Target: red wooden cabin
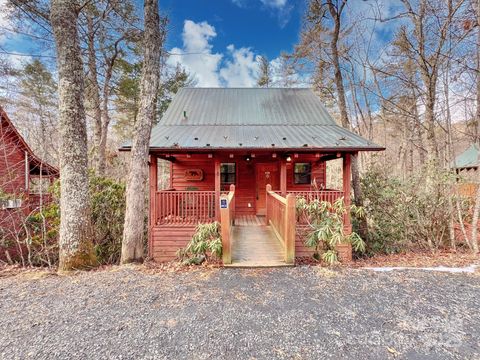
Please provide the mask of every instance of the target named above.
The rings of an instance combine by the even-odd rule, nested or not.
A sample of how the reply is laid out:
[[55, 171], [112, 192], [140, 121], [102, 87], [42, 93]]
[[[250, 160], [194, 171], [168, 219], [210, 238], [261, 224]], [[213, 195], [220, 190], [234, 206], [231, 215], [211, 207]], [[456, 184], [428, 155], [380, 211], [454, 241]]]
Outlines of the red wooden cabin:
[[[176, 251], [188, 243], [198, 223], [221, 221], [225, 264], [242, 262], [246, 264], [269, 265], [273, 259], [279, 264], [292, 262], [295, 257], [309, 254], [301, 239], [301, 226], [296, 226], [295, 197], [300, 195], [332, 201], [343, 196], [346, 204], [350, 204], [350, 158], [359, 151], [374, 151], [382, 148], [337, 125], [310, 89], [218, 88], [186, 88], [178, 92], [158, 125], [153, 129], [150, 144], [150, 222], [149, 249], [150, 257], [157, 261], [166, 261], [175, 258]], [[343, 158], [343, 188], [333, 190], [326, 181], [326, 161]], [[345, 227], [351, 229], [350, 218], [345, 217]], [[248, 258], [255, 253], [261, 254], [254, 259]]]
[[5, 111], [0, 106], [0, 238], [14, 236], [22, 230], [22, 219], [30, 213], [36, 210], [41, 204], [50, 201], [49, 195], [45, 193], [47, 186], [60, 175], [56, 168], [46, 163], [36, 156], [10, 120]]

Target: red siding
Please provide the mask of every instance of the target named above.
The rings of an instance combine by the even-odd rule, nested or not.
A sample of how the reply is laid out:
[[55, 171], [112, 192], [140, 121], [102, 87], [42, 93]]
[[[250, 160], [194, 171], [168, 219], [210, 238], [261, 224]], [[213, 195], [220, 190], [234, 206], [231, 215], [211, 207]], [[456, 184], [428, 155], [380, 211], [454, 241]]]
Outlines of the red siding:
[[[239, 160], [241, 161], [237, 161], [237, 183], [235, 195], [236, 199], [235, 200], [235, 208], [236, 214], [241, 215], [253, 215], [256, 213], [255, 206], [256, 198], [255, 175], [255, 162], [248, 162]], [[252, 205], [249, 208], [248, 204]]]
[[[171, 184], [173, 189], [180, 190], [194, 189], [202, 191], [215, 191], [214, 166], [214, 158], [208, 158], [207, 154], [193, 154], [189, 156], [185, 154], [174, 155], [175, 160], [172, 164], [172, 177]], [[227, 153], [213, 155], [220, 157], [222, 163], [235, 162], [237, 171], [236, 182], [236, 213], [240, 215], [245, 214], [255, 214], [256, 192], [256, 163], [277, 163], [280, 171], [280, 159], [271, 157], [271, 154], [258, 154], [248, 162], [245, 159], [245, 155], [236, 155], [232, 158]], [[163, 226], [155, 226], [152, 231], [151, 240], [151, 255], [154, 260], [161, 262], [175, 259], [177, 250], [187, 245], [193, 235], [195, 226], [179, 226], [165, 225]], [[326, 177], [326, 168], [325, 163], [313, 155], [307, 155], [299, 154], [297, 158], [293, 157], [291, 163], [287, 163], [287, 190], [311, 190], [311, 185], [294, 185], [293, 180], [293, 163], [298, 162], [310, 162], [312, 166], [312, 182], [314, 178], [318, 186], [325, 187]], [[296, 256], [311, 256], [314, 252], [303, 245], [305, 237], [305, 226], [297, 226], [296, 247]], [[203, 169], [203, 181], [186, 181], [184, 172], [189, 169]], [[251, 207], [247, 206], [250, 202]]]
[[[214, 176], [214, 160], [206, 157], [208, 156], [203, 154], [201, 155], [194, 154], [189, 158], [185, 155], [180, 155], [175, 157], [175, 161], [172, 165], [172, 187], [177, 190], [188, 190], [188, 188], [195, 188], [200, 191], [213, 191], [215, 187]], [[203, 180], [199, 181], [189, 181], [185, 180], [185, 171], [189, 169], [199, 169], [203, 170]]]
[[176, 252], [187, 245], [195, 231], [195, 226], [170, 226], [156, 226], [152, 228], [151, 242], [151, 251], [150, 256], [157, 262], [163, 262], [172, 260], [176, 258]]
[[303, 155], [299, 155], [299, 158], [292, 159], [292, 163], [287, 163], [287, 190], [306, 190], [304, 191], [312, 190], [312, 186], [309, 184], [294, 184], [294, 163], [311, 163], [312, 169], [311, 177], [311, 181], [316, 183], [318, 187], [326, 188], [326, 166], [325, 162], [321, 161], [317, 158], [313, 156]]
[[11, 194], [23, 194], [25, 190], [25, 153], [20, 146], [20, 142], [17, 136], [8, 123], [2, 119], [0, 131], [0, 188], [5, 192]]
[[[175, 155], [175, 161], [172, 165], [172, 187], [177, 190], [185, 190], [194, 188], [197, 190], [211, 191], [215, 190], [214, 167], [214, 162], [213, 158], [208, 158], [206, 154], [193, 154], [189, 157], [186, 155]], [[237, 174], [236, 193], [236, 212], [241, 215], [252, 215], [256, 213], [255, 204], [256, 201], [255, 168], [256, 163], [266, 163], [270, 162], [280, 164], [278, 158], [272, 158], [271, 155], [267, 156], [258, 155], [249, 162], [245, 161], [244, 156], [237, 156], [230, 158], [228, 154], [220, 155], [222, 163], [232, 162], [236, 163]], [[297, 158], [292, 159], [292, 163], [287, 163], [287, 190], [311, 190], [312, 188], [310, 184], [300, 185], [293, 184], [293, 164], [296, 162], [310, 162], [312, 166], [312, 182], [314, 179], [319, 187], [326, 187], [326, 169], [325, 162], [319, 161], [319, 159], [313, 155], [307, 155], [299, 154]], [[201, 181], [189, 181], [185, 180], [185, 170], [189, 169], [202, 169], [204, 174], [204, 179]], [[247, 207], [250, 202], [251, 207]]]

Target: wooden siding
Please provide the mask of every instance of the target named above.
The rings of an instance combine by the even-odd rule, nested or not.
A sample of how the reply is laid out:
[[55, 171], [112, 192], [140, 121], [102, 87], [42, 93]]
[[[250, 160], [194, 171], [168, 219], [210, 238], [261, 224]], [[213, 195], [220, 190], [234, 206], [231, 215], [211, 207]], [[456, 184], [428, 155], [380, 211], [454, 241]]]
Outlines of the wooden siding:
[[[256, 199], [255, 176], [255, 161], [248, 162], [241, 160], [237, 159], [236, 163], [237, 169], [236, 201], [236, 215], [255, 215], [256, 211], [255, 209]], [[252, 205], [249, 208], [248, 204]]]
[[[175, 157], [175, 161], [172, 165], [172, 188], [176, 190], [190, 190], [194, 188], [199, 191], [213, 191], [215, 182], [214, 175], [214, 163], [213, 159], [209, 159], [206, 154], [194, 154], [187, 158], [187, 155], [180, 155]], [[185, 171], [190, 169], [201, 169], [203, 172], [203, 179], [200, 181], [189, 181], [185, 179]]]
[[150, 257], [157, 262], [163, 262], [173, 260], [176, 258], [176, 252], [187, 245], [195, 231], [196, 226], [172, 226], [166, 225], [164, 226], [155, 226], [152, 228], [151, 241], [151, 252]]
[[313, 249], [305, 246], [305, 241], [308, 235], [309, 230], [310, 230], [308, 226], [306, 225], [297, 224], [296, 228], [295, 247], [295, 256], [298, 257], [312, 257], [315, 251]]
[[[188, 157], [184, 154], [174, 156], [175, 160], [172, 164], [172, 179], [171, 184], [173, 189], [178, 190], [183, 190], [194, 189], [200, 191], [211, 191], [215, 190], [215, 182], [214, 173], [215, 171], [213, 158], [208, 158], [206, 154], [193, 154]], [[236, 213], [239, 215], [256, 215], [256, 188], [255, 184], [257, 163], [271, 163], [278, 164], [278, 174], [280, 174], [280, 159], [269, 156], [258, 155], [247, 163], [244, 156], [237, 156], [230, 158], [228, 154], [218, 155], [222, 163], [236, 163]], [[313, 155], [299, 154], [297, 158], [292, 159], [292, 163], [287, 163], [286, 167], [287, 179], [287, 191], [313, 190], [311, 184], [294, 184], [293, 177], [293, 164], [297, 162], [310, 162], [312, 165], [312, 179], [320, 187], [326, 187], [326, 164]], [[185, 178], [185, 171], [189, 169], [201, 169], [205, 177], [200, 181], [187, 181]]]
[[[206, 153], [189, 155], [183, 154], [174, 155], [170, 158], [174, 160], [171, 167], [171, 185], [173, 190], [180, 191], [190, 190], [215, 191], [215, 160], [225, 163], [236, 163], [235, 213], [239, 216], [256, 215], [256, 164], [273, 163], [278, 165], [278, 177], [281, 172], [281, 159], [270, 154], [258, 154], [249, 161], [245, 161], [246, 155], [239, 155], [235, 154], [233, 158], [227, 153], [214, 154], [210, 159]], [[168, 224], [154, 226], [151, 231], [150, 242], [150, 256], [156, 261], [162, 262], [175, 259], [177, 250], [187, 245], [196, 227], [192, 224], [185, 224], [181, 226]], [[296, 157], [292, 156], [292, 162], [286, 163], [287, 191], [304, 191], [313, 190], [310, 184], [296, 185], [293, 181], [293, 164], [297, 162], [310, 162], [312, 166], [312, 178], [319, 187], [326, 187], [326, 163], [313, 154], [300, 154]], [[301, 234], [303, 228], [298, 225], [296, 234], [295, 245], [296, 256], [310, 256], [314, 252], [303, 245], [304, 238]], [[202, 169], [204, 178], [200, 181], [186, 181], [185, 176], [185, 171], [190, 169]], [[158, 202], [155, 206], [161, 206]]]
[[295, 191], [306, 190], [304, 191], [312, 190], [312, 186], [309, 184], [294, 184], [294, 163], [311, 163], [311, 181], [316, 183], [319, 189], [326, 188], [326, 163], [311, 155], [299, 155], [299, 157], [294, 159], [293, 158], [291, 163], [287, 163], [287, 191]]
[[12, 194], [24, 194], [26, 185], [25, 170], [25, 151], [21, 148], [20, 141], [16, 134], [8, 122], [2, 120], [0, 131], [0, 187], [5, 193]]
[[[152, 241], [151, 256], [155, 262], [163, 262], [170, 261], [175, 259], [177, 250], [186, 246], [190, 240], [195, 230], [195, 226], [166, 226], [155, 226], [152, 230]], [[295, 246], [295, 256], [300, 257], [313, 256], [314, 250], [307, 247], [304, 244], [308, 229], [305, 225], [297, 225], [296, 229]]]

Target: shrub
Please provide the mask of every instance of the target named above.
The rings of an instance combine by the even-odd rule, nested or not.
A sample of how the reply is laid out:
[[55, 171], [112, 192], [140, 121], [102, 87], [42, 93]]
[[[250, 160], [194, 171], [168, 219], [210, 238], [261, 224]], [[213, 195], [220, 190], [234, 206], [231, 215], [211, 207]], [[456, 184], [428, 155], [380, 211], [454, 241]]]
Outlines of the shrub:
[[180, 259], [184, 261], [184, 263], [191, 264], [193, 263], [198, 264], [209, 258], [209, 256], [220, 259], [222, 255], [222, 244], [220, 230], [220, 225], [217, 221], [212, 223], [200, 224], [199, 223], [192, 238], [188, 244], [184, 249], [180, 249], [177, 254]]
[[[99, 264], [117, 264], [120, 258], [124, 219], [125, 209], [125, 185], [112, 179], [97, 176], [91, 172], [89, 179], [89, 186], [92, 222], [94, 237], [93, 242]], [[33, 265], [56, 265], [58, 261], [58, 241], [60, 218], [59, 198], [60, 190], [59, 181], [56, 181], [50, 190], [54, 197], [54, 201], [42, 209], [30, 215], [26, 220], [26, 226], [27, 232], [25, 242]]]
[[[365, 244], [361, 238], [357, 233], [345, 234], [344, 230], [343, 217], [347, 211], [342, 197], [333, 203], [325, 201], [315, 200], [309, 202], [301, 197], [297, 199], [296, 208], [299, 215], [303, 217], [311, 228], [310, 232], [304, 244], [308, 247], [314, 248], [318, 257], [319, 251], [323, 249], [322, 260], [329, 264], [335, 263], [338, 260], [336, 246], [342, 243], [350, 243], [355, 252], [360, 253], [365, 252]], [[363, 209], [351, 205], [351, 211], [358, 217], [363, 216]]]
[[428, 184], [426, 183], [424, 172], [421, 171], [405, 179], [389, 177], [379, 169], [374, 168], [369, 170], [361, 180], [364, 199], [364, 207], [367, 219], [368, 233], [366, 240], [367, 250], [370, 254], [377, 253], [394, 253], [411, 249], [428, 249], [434, 251], [449, 244], [449, 231], [448, 227], [453, 215], [453, 209], [449, 205], [449, 201], [459, 201], [462, 213], [466, 205], [464, 201], [456, 198], [452, 190], [456, 180], [452, 174], [445, 171], [440, 171], [434, 175], [435, 180]]

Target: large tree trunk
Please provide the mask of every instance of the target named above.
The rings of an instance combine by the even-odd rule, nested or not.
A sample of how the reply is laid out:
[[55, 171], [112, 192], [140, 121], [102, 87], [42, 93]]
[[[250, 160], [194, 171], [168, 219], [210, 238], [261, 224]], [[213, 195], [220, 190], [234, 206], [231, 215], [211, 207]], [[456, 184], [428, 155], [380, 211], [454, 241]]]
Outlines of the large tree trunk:
[[101, 103], [99, 90], [96, 55], [95, 44], [95, 30], [93, 24], [93, 18], [91, 14], [87, 14], [87, 34], [88, 56], [88, 67], [89, 71], [88, 84], [88, 94], [91, 111], [91, 115], [93, 119], [93, 145], [94, 165], [98, 171], [99, 160], [100, 162], [98, 144], [100, 143], [102, 134], [102, 124]]
[[89, 204], [88, 181], [88, 163], [86, 122], [84, 106], [84, 85], [83, 80], [84, 74], [77, 30], [77, 25], [79, 6], [75, 1], [59, 0], [52, 0], [50, 18], [55, 38], [57, 53], [57, 63], [59, 78], [59, 112], [61, 141], [60, 162], [60, 184], [61, 188], [60, 205], [61, 212], [60, 221], [60, 256], [59, 271], [66, 271], [91, 266], [96, 263], [92, 242], [91, 214]]
[[155, 119], [156, 109], [156, 101], [160, 78], [160, 61], [162, 41], [157, 0], [145, 0], [144, 5], [144, 60], [140, 88], [140, 105], [139, 114], [135, 125], [131, 151], [130, 170], [127, 183], [126, 198], [126, 210], [122, 245], [121, 264], [143, 260], [144, 236], [144, 225], [146, 205], [146, 186], [148, 175], [148, 164], [149, 142], [152, 125]]

